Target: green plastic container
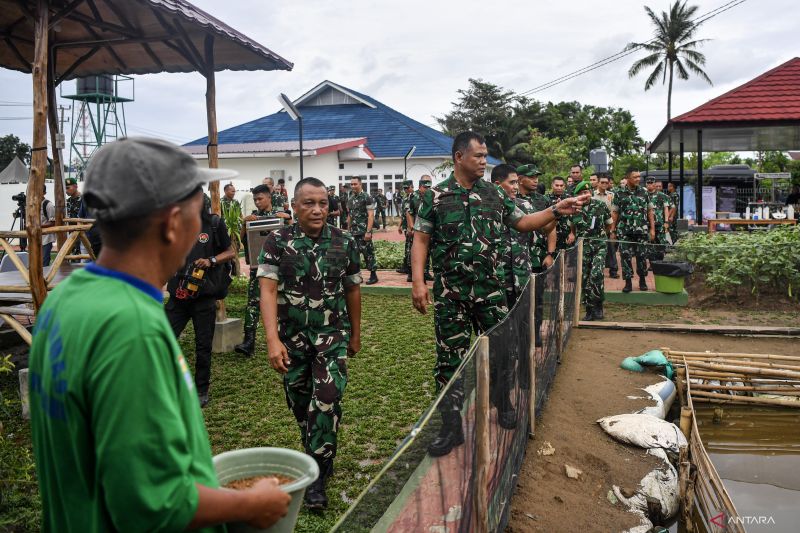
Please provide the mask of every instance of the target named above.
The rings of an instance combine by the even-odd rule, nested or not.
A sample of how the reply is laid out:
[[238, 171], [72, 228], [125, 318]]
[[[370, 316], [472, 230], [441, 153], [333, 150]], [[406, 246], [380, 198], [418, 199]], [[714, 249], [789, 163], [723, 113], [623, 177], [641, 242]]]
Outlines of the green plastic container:
[[666, 293], [681, 293], [684, 289], [685, 277], [682, 276], [678, 277], [671, 276], [655, 275], [655, 287], [657, 292]]
[[214, 456], [213, 461], [219, 482], [223, 485], [236, 480], [250, 477], [279, 474], [295, 478], [294, 482], [280, 487], [293, 497], [286, 516], [268, 529], [258, 529], [243, 523], [228, 523], [227, 527], [228, 533], [254, 533], [258, 532], [281, 533], [291, 533], [294, 529], [307, 487], [319, 477], [319, 468], [313, 458], [303, 453], [283, 448], [262, 447], [230, 451]]

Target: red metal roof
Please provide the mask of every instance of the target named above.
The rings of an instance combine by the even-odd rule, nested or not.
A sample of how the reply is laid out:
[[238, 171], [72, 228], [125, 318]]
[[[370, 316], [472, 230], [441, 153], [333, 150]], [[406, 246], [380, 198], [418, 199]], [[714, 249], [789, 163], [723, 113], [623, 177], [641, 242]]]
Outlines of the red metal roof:
[[800, 58], [796, 57], [744, 84], [690, 111], [672, 119], [672, 124], [687, 124], [716, 122], [778, 120], [800, 120]]

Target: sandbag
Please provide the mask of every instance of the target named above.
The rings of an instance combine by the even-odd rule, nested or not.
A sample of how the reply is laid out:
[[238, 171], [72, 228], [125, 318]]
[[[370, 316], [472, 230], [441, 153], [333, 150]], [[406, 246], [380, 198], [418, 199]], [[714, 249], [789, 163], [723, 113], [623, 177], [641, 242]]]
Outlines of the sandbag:
[[677, 513], [679, 506], [678, 474], [675, 468], [670, 462], [664, 450], [656, 448], [648, 450], [648, 454], [658, 457], [662, 460], [662, 464], [647, 474], [640, 482], [639, 488], [633, 495], [626, 497], [618, 486], [614, 485], [612, 489], [617, 498], [634, 512], [639, 511], [646, 514], [648, 510], [647, 498], [656, 499], [661, 507], [661, 523], [666, 522]]
[[662, 367], [665, 377], [671, 380], [674, 374], [674, 370], [672, 364], [660, 350], [652, 350], [638, 357], [629, 357], [624, 359], [620, 366], [624, 369], [637, 372], [644, 372], [644, 366], [653, 366]]
[[[649, 406], [639, 410], [635, 414], [646, 414], [654, 416], [661, 419], [665, 418], [674, 400], [676, 393], [676, 387], [672, 381], [666, 379], [658, 383], [649, 386], [643, 389], [656, 402], [656, 406]], [[636, 397], [628, 397], [633, 399]]]
[[678, 453], [680, 447], [688, 445], [686, 439], [677, 426], [648, 414], [622, 414], [602, 418], [597, 421], [605, 432], [615, 439], [621, 442], [638, 446], [644, 448], [661, 448]]

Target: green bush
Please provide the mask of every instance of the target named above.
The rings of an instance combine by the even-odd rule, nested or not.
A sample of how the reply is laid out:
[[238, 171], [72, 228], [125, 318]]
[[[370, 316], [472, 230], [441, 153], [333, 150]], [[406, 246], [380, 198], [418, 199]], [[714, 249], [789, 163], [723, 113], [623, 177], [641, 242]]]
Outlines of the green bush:
[[396, 242], [381, 240], [375, 240], [374, 245], [377, 267], [380, 269], [396, 269], [402, 266], [404, 258], [404, 242]]
[[797, 298], [800, 285], [800, 228], [787, 226], [773, 229], [769, 231], [718, 233], [695, 233], [687, 235], [676, 243], [675, 255], [694, 264], [698, 270], [704, 274], [707, 285], [721, 295], [731, 295], [747, 289], [752, 294], [786, 293], [790, 298]]

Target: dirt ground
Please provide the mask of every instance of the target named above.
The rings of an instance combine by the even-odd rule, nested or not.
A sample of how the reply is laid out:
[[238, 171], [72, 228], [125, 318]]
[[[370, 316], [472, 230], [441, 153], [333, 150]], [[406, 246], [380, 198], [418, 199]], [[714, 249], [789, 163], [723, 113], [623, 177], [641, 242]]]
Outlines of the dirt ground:
[[[621, 531], [638, 524], [638, 519], [619, 504], [613, 505], [606, 499], [612, 484], [635, 489], [640, 479], [658, 463], [641, 449], [616, 443], [601, 430], [596, 420], [602, 417], [634, 411], [644, 405], [643, 400], [628, 400], [627, 395], [637, 396], [645, 393], [636, 390], [661, 379], [653, 373], [638, 374], [619, 369], [619, 363], [624, 357], [640, 355], [651, 349], [663, 346], [686, 351], [706, 351], [787, 354], [797, 354], [797, 339], [728, 337], [724, 336], [585, 330], [575, 329], [557, 374], [542, 416], [537, 422], [534, 440], [530, 440], [512, 506], [508, 532], [528, 532]], [[565, 463], [583, 471], [578, 480], [569, 479], [565, 474]], [[536, 455], [546, 441], [556, 450], [552, 456]]]

